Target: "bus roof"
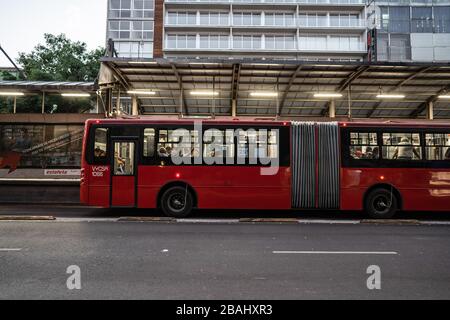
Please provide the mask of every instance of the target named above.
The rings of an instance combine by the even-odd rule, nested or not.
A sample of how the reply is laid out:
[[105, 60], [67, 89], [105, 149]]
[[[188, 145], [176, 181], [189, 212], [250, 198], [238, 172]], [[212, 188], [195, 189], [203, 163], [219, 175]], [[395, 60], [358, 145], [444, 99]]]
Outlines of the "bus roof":
[[[200, 121], [206, 124], [236, 125], [240, 124], [245, 125], [252, 125], [256, 124], [263, 125], [268, 125], [283, 126], [290, 125], [293, 120], [277, 120], [273, 118], [251, 118], [247, 117], [243, 118], [226, 117], [214, 118], [184, 118], [161, 116], [154, 116], [150, 117], [128, 118], [100, 119], [94, 119], [86, 121], [89, 124], [120, 124], [124, 125], [139, 124], [192, 124], [197, 121]], [[417, 127], [421, 128], [432, 127], [450, 127], [450, 122], [441, 120], [437, 121], [417, 119], [412, 120], [396, 119], [383, 119], [375, 120], [371, 119], [365, 120], [361, 119], [347, 120], [328, 120], [316, 121], [300, 120], [298, 121], [322, 123], [336, 122], [342, 127], [374, 127]]]

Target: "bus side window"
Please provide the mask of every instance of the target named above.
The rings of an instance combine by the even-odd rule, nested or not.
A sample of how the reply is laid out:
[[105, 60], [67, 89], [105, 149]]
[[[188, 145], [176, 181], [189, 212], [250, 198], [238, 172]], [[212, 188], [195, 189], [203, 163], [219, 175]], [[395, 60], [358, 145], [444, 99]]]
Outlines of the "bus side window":
[[352, 132], [350, 135], [350, 154], [353, 159], [375, 159], [373, 160], [379, 159], [380, 155], [378, 144], [378, 137], [377, 133], [359, 132]]
[[416, 161], [422, 159], [422, 154], [420, 137], [420, 133], [383, 133], [383, 158], [390, 160], [411, 160]]
[[426, 148], [426, 160], [450, 160], [450, 133], [433, 133], [429, 134], [425, 134]]
[[108, 151], [107, 153], [108, 147], [107, 149], [108, 130], [110, 129], [104, 128], [96, 128], [95, 131], [94, 155], [94, 159], [97, 160], [105, 159], [107, 156]]
[[151, 128], [146, 128], [144, 131], [144, 145], [143, 156], [147, 158], [154, 157], [155, 155], [155, 129]]

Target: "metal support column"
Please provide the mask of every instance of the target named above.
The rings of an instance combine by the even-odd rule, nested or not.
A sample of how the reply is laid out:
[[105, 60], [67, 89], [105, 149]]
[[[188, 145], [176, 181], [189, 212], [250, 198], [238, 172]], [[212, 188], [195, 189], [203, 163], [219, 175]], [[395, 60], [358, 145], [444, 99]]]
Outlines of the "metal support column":
[[44, 114], [45, 112], [45, 92], [43, 92], [42, 95], [42, 100], [41, 109], [41, 113]]
[[136, 96], [133, 96], [132, 99], [132, 114], [133, 116], [137, 116], [139, 115], [138, 100]]
[[13, 114], [16, 114], [17, 110], [17, 98], [18, 97], [14, 96], [13, 109]]
[[334, 118], [336, 117], [336, 113], [335, 100], [331, 100], [329, 104], [329, 116], [330, 118]]
[[429, 120], [433, 120], [434, 118], [434, 103], [431, 101], [429, 101], [427, 105], [427, 119]]

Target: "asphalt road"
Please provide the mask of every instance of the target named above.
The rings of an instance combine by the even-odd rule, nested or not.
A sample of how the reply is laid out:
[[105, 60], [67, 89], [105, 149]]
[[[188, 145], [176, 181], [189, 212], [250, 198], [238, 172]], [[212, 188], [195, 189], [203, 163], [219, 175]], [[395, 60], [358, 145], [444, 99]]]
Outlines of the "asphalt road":
[[[0, 222], [0, 299], [240, 299], [450, 299], [450, 226], [329, 225], [325, 224], [195, 224], [175, 223], [73, 222]], [[80, 266], [82, 290], [68, 290], [66, 284], [68, 266]], [[367, 267], [377, 265], [381, 270], [381, 290], [368, 290], [367, 285]]]
[[[20, 204], [16, 205], [0, 204], [0, 216], [6, 216], [17, 215], [22, 216], [42, 215], [53, 216], [61, 218], [112, 218], [136, 216], [155, 217], [160, 217], [164, 214], [158, 210], [142, 209], [106, 209], [87, 207], [72, 205], [28, 205]], [[197, 210], [193, 212], [192, 218], [197, 219], [228, 219], [251, 218], [271, 218], [275, 217], [288, 218], [311, 219], [333, 219], [344, 220], [363, 219], [368, 218], [361, 212], [323, 211], [313, 211], [297, 210], [293, 211], [259, 210]], [[401, 212], [396, 215], [396, 219], [411, 219], [431, 221], [446, 221], [450, 222], [450, 208], [448, 212]]]

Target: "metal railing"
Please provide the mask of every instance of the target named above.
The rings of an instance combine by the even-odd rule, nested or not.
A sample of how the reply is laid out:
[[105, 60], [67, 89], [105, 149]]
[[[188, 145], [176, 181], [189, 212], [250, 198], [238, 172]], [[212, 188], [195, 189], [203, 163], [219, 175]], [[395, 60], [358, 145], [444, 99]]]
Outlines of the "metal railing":
[[407, 33], [450, 33], [450, 18], [448, 19], [399, 19], [383, 20], [377, 21], [377, 28], [382, 32]]

